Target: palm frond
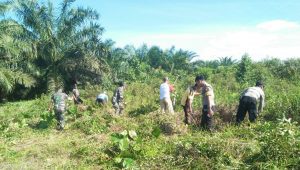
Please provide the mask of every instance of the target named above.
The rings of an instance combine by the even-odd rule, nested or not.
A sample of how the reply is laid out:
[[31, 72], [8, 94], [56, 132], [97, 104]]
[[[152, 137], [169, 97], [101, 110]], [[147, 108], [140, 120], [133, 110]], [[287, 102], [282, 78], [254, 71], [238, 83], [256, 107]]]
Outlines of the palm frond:
[[76, 32], [77, 28], [78, 28], [85, 25], [87, 23], [98, 19], [99, 15], [96, 11], [89, 8], [86, 9], [82, 8], [79, 8], [75, 9], [71, 9], [68, 13], [64, 18], [60, 20], [58, 32], [58, 37], [68, 37], [74, 33]]
[[24, 85], [24, 87], [28, 88], [33, 87], [36, 85], [36, 79], [30, 75], [26, 74], [27, 73], [23, 73], [19, 71], [17, 71], [15, 76], [14, 79], [16, 83]]
[[56, 71], [52, 70], [48, 73], [47, 77], [47, 81], [46, 79], [47, 83], [47, 88], [48, 92], [52, 92], [58, 89], [59, 88], [64, 88], [65, 81], [63, 75]]
[[10, 71], [6, 69], [2, 68], [0, 68], [0, 87], [2, 90], [2, 92], [7, 93], [11, 92], [13, 88], [13, 73]]
[[0, 16], [3, 15], [1, 16], [6, 15], [4, 14], [12, 8], [13, 1], [8, 1], [10, 0], [4, 2], [0, 2]]
[[35, 77], [34, 79], [31, 75], [18, 71], [14, 71], [4, 68], [0, 68], [0, 87], [4, 93], [10, 93], [17, 84], [24, 85], [24, 87], [29, 88], [35, 86], [36, 82]]

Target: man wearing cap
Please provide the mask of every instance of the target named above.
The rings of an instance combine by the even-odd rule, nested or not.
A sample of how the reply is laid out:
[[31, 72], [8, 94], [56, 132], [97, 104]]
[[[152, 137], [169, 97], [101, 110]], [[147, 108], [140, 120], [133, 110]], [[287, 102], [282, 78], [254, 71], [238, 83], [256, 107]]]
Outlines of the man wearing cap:
[[[261, 81], [257, 81], [255, 87], [252, 87], [248, 88], [242, 92], [239, 103], [239, 105], [236, 118], [236, 123], [239, 124], [243, 121], [246, 114], [247, 111], [248, 113], [250, 122], [254, 122], [256, 119], [258, 114], [263, 111], [263, 110], [265, 98], [264, 90], [263, 92], [264, 87], [263, 83]], [[258, 110], [257, 109], [257, 103], [259, 99], [259, 103]]]
[[160, 104], [162, 113], [169, 113], [173, 114], [174, 112], [170, 96], [170, 87], [168, 81], [169, 83], [168, 77], [164, 77], [163, 80], [163, 82], [160, 86]]
[[211, 131], [213, 130], [213, 115], [216, 109], [215, 106], [214, 98], [214, 94], [212, 86], [205, 81], [204, 76], [200, 75], [201, 76], [196, 76], [195, 81], [198, 87], [201, 88], [202, 102], [203, 107], [202, 110], [202, 114], [200, 126], [205, 129], [207, 129]]

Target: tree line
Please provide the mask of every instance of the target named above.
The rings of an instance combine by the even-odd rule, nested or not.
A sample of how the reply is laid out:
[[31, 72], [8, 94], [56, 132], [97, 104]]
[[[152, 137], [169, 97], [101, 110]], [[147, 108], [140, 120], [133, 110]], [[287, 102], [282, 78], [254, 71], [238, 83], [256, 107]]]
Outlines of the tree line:
[[194, 52], [173, 47], [167, 49], [163, 49], [158, 46], [148, 46], [145, 44], [137, 48], [133, 46], [128, 45], [123, 48], [115, 47], [115, 42], [112, 40], [104, 40], [102, 36], [104, 32], [104, 28], [100, 25], [98, 12], [90, 8], [73, 7], [74, 0], [63, 0], [57, 7], [50, 1], [47, 2], [36, 0], [29, 1], [25, 0], [14, 0], [0, 3], [0, 100], [5, 99], [14, 100], [32, 98], [54, 90], [58, 86], [63, 87], [67, 90], [75, 83], [79, 81], [82, 85], [91, 84], [99, 84], [103, 86], [108, 87], [119, 80], [132, 81], [151, 79], [156, 70], [175, 75], [183, 75], [194, 74], [195, 72], [203, 74], [208, 77], [214, 72], [222, 71], [233, 72], [237, 81], [241, 83], [246, 83], [256, 79], [265, 79], [270, 76], [294, 80], [299, 79], [300, 67], [300, 59], [292, 59], [284, 61], [277, 59], [270, 59], [259, 62], [253, 62], [250, 57], [246, 54], [238, 61], [226, 56], [215, 60], [209, 61], [199, 60], [199, 56]]

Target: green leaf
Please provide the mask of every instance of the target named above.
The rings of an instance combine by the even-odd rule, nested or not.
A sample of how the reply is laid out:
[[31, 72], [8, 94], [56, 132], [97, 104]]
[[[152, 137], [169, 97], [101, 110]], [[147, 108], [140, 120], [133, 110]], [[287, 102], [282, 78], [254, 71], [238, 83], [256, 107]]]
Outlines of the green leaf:
[[137, 137], [137, 133], [133, 130], [130, 130], [129, 132], [129, 136], [131, 139], [135, 139]]
[[161, 133], [161, 129], [159, 127], [155, 127], [152, 132], [152, 135], [157, 138], [159, 137]]
[[125, 168], [129, 168], [133, 167], [134, 163], [134, 160], [130, 158], [124, 158], [123, 161], [122, 166]]
[[114, 160], [115, 164], [116, 162], [117, 164], [122, 162], [122, 158], [118, 157], [117, 156]]
[[127, 136], [128, 134], [127, 130], [125, 130], [119, 134], [122, 134], [120, 135]]
[[124, 151], [128, 149], [129, 147], [129, 141], [126, 137], [125, 139], [121, 139], [119, 142], [119, 149], [122, 151]]
[[117, 143], [120, 142], [120, 141], [123, 137], [118, 134], [112, 134], [111, 136], [111, 140], [113, 143]]

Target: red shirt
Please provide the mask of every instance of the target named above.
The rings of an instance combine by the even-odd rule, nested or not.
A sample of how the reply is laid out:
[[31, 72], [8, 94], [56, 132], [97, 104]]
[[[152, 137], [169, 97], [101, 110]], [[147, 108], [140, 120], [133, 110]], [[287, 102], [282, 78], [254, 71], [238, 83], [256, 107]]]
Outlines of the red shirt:
[[169, 88], [171, 93], [175, 91], [175, 89], [174, 85], [170, 84], [169, 83]]

